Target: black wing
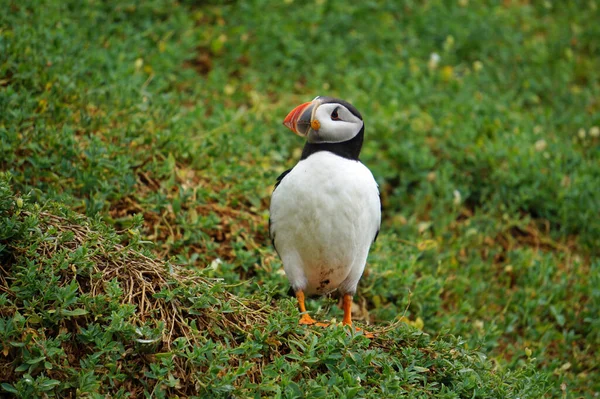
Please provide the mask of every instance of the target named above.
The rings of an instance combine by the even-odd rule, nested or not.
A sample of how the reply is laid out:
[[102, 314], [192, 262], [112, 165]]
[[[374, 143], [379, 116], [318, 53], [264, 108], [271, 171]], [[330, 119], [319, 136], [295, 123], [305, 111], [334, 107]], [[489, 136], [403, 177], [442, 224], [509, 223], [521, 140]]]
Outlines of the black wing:
[[[285, 171], [280, 175], [277, 178], [277, 179], [274, 190], [272, 191], [275, 191], [285, 176], [290, 173], [293, 168], [292, 168]], [[277, 248], [275, 246], [275, 238], [273, 233], [271, 229], [271, 219], [269, 216], [269, 233], [273, 246], [277, 252]]]
[[[373, 240], [373, 242], [374, 244], [379, 234], [381, 226], [381, 222], [380, 221], [380, 225], [377, 230], [377, 231]], [[381, 200], [381, 194], [380, 197], [380, 209], [381, 215], [383, 212], [383, 206]]]
[[282, 174], [277, 177], [277, 181], [274, 189], [276, 189], [279, 185], [285, 176], [290, 173], [293, 168], [290, 168], [282, 173]]

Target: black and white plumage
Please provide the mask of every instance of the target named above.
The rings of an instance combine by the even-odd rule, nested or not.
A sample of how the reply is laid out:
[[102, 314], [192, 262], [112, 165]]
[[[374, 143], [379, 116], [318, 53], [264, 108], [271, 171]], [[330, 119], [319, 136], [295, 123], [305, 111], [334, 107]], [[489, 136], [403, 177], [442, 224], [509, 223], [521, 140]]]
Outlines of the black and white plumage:
[[[349, 102], [329, 97], [317, 97], [311, 102], [300, 105], [290, 112], [283, 123], [297, 134], [307, 139], [300, 161], [295, 167], [281, 175], [272, 196], [270, 210], [270, 233], [275, 247], [282, 260], [285, 272], [298, 299], [301, 311], [305, 312], [304, 295], [326, 294], [337, 289], [343, 296], [344, 324], [351, 324], [350, 310], [352, 299], [364, 270], [369, 249], [378, 234], [381, 218], [381, 209], [378, 188], [371, 172], [359, 160], [364, 134], [364, 124], [360, 114]], [[314, 324], [314, 320], [304, 313], [300, 322], [304, 324]]]

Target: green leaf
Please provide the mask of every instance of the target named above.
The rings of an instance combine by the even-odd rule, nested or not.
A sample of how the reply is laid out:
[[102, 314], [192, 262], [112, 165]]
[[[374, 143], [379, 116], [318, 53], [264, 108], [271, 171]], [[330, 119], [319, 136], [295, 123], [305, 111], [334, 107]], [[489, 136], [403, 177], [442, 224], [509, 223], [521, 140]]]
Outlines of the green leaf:
[[78, 309], [71, 310], [63, 309], [61, 312], [62, 315], [70, 317], [71, 316], [81, 316], [85, 315], [89, 313], [88, 310], [81, 308], [76, 308]]
[[17, 389], [15, 389], [13, 385], [6, 383], [4, 383], [0, 384], [1, 388], [6, 391], [14, 394], [18, 394], [19, 393]]
[[33, 359], [29, 359], [25, 362], [30, 365], [36, 364], [46, 359], [46, 356], [41, 356]]

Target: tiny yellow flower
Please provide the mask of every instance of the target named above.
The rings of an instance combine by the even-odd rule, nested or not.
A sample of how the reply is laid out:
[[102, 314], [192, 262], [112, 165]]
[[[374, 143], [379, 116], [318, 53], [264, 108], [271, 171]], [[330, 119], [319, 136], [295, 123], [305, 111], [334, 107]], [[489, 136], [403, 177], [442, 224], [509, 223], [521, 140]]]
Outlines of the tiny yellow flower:
[[543, 139], [539, 139], [541, 140], [536, 141], [535, 145], [534, 143], [535, 150], [539, 152], [545, 150], [547, 146], [547, 144], [545, 140]]
[[448, 81], [452, 79], [453, 75], [453, 67], [449, 65], [445, 65], [441, 70], [441, 76], [443, 80], [447, 82]]
[[236, 90], [234, 86], [229, 84], [226, 84], [224, 87], [224, 93], [229, 96], [230, 96], [235, 93]]
[[446, 39], [443, 46], [444, 50], [447, 51], [451, 50], [453, 48], [455, 41], [454, 37], [452, 35], [448, 35]]

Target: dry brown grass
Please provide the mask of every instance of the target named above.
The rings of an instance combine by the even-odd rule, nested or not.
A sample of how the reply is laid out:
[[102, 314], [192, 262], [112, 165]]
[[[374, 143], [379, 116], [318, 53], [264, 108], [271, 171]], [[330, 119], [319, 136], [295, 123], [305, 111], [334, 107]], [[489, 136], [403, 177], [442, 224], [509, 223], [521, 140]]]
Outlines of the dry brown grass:
[[[87, 243], [92, 245], [93, 253], [90, 257], [94, 264], [93, 271], [85, 277], [78, 274], [76, 268], [67, 269], [67, 278], [77, 278], [80, 286], [81, 293], [96, 296], [106, 294], [106, 284], [114, 278], [118, 281], [124, 293], [122, 303], [135, 305], [141, 323], [150, 318], [157, 318], [165, 322], [166, 326], [163, 341], [168, 350], [174, 338], [184, 336], [192, 342], [198, 342], [189, 325], [191, 319], [195, 319], [200, 329], [206, 329], [210, 326], [216, 326], [226, 331], [237, 331], [244, 332], [252, 325], [264, 323], [268, 314], [262, 304], [254, 300], [238, 298], [224, 289], [218, 291], [221, 300], [229, 302], [237, 312], [222, 313], [217, 309], [208, 308], [203, 315], [190, 315], [187, 311], [189, 304], [181, 303], [176, 299], [168, 301], [154, 296], [162, 290], [167, 289], [175, 282], [183, 286], [202, 286], [201, 291], [210, 292], [219, 279], [204, 278], [198, 273], [163, 260], [152, 258], [120, 244], [110, 244], [87, 224], [73, 224], [63, 217], [43, 212], [39, 216], [57, 231], [57, 237], [69, 232], [73, 234], [72, 240], [60, 244], [60, 249], [56, 241], [44, 241], [36, 249], [41, 256], [51, 258], [55, 251], [66, 248], [73, 251]], [[111, 248], [110, 253], [105, 248]]]

